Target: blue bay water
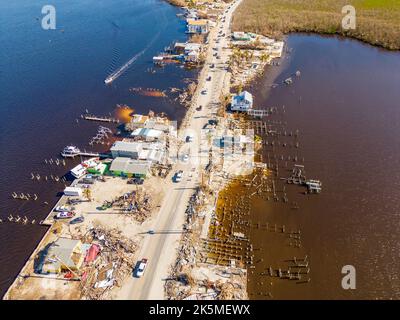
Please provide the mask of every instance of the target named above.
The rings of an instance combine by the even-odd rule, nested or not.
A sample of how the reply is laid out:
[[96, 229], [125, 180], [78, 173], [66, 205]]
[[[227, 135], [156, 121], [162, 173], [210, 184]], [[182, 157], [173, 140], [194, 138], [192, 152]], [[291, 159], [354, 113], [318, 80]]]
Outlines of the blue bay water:
[[[160, 99], [134, 95], [129, 91], [129, 87], [150, 87], [164, 90], [173, 87], [183, 88], [185, 78], [194, 76], [194, 72], [171, 66], [158, 70], [154, 74], [147, 71], [152, 67], [152, 57], [174, 41], [185, 41], [184, 22], [175, 16], [180, 10], [160, 0], [68, 0], [51, 1], [56, 10], [56, 30], [45, 30], [41, 28], [42, 7], [48, 3], [41, 1], [18, 0], [11, 2], [0, 1], [1, 22], [0, 45], [0, 145], [3, 151], [0, 160], [0, 217], [4, 220], [10, 213], [38, 220], [46, 216], [51, 206], [57, 199], [57, 194], [64, 188], [61, 184], [30, 181], [30, 173], [64, 175], [72, 165], [68, 162], [66, 167], [44, 166], [44, 159], [55, 158], [65, 145], [72, 143], [87, 149], [89, 140], [96, 132], [99, 124], [75, 120], [87, 109], [92, 113], [102, 115], [113, 113], [117, 104], [127, 104], [139, 112], [147, 113], [150, 109], [158, 112], [165, 111], [170, 118], [180, 120], [184, 114], [184, 108], [170, 99]], [[0, 295], [4, 293], [44, 233], [46, 229], [38, 226], [3, 223], [0, 227]], [[113, 71], [143, 50], [144, 51], [130, 68], [109, 86], [104, 85], [104, 79]], [[37, 193], [39, 200], [35, 202], [14, 200], [9, 196], [13, 192]]]

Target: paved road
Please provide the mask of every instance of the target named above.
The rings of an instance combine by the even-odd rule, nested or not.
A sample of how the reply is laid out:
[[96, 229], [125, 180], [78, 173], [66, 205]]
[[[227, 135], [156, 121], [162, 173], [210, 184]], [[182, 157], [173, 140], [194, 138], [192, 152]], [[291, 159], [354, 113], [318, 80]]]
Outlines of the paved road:
[[[160, 210], [152, 228], [155, 234], [145, 236], [139, 257], [147, 258], [149, 262], [143, 277], [138, 279], [133, 277], [127, 281], [121, 289], [119, 299], [164, 299], [164, 281], [168, 274], [169, 267], [173, 264], [176, 258], [176, 250], [180, 239], [185, 217], [185, 212], [190, 197], [193, 193], [194, 189], [199, 183], [200, 176], [199, 164], [193, 163], [197, 153], [186, 163], [180, 163], [175, 166], [173, 173], [180, 169], [184, 171], [184, 176], [181, 182], [175, 183], [171, 181], [167, 188], [166, 196], [161, 206]], [[200, 137], [200, 130], [216, 112], [217, 105], [225, 79], [228, 56], [223, 48], [227, 46], [227, 38], [230, 34], [229, 29], [230, 22], [233, 11], [242, 0], [238, 0], [233, 2], [228, 12], [223, 14], [223, 18], [214, 29], [209, 34], [209, 46], [206, 58], [206, 62], [199, 79], [198, 91], [207, 90], [205, 94], [195, 94], [194, 106], [203, 106], [202, 111], [196, 111], [189, 121], [188, 127], [195, 132], [197, 137]], [[200, 145], [196, 137], [191, 149], [195, 151], [195, 144]], [[186, 132], [182, 132], [182, 139], [186, 136]], [[211, 75], [211, 80], [207, 82], [208, 75]], [[218, 58], [213, 55], [217, 51]], [[210, 69], [211, 64], [216, 66]], [[219, 43], [214, 42], [219, 38]], [[225, 33], [225, 37], [221, 36]]]

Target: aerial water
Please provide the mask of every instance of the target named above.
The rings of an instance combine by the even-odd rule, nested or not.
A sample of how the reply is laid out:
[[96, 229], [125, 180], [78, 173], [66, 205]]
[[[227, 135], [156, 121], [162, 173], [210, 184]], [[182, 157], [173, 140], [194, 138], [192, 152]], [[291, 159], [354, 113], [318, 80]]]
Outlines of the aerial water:
[[108, 76], [104, 81], [107, 84], [111, 83], [124, 73], [127, 69], [151, 47], [159, 36], [161, 32], [158, 32], [144, 49], [135, 55], [128, 61], [123, 65]]

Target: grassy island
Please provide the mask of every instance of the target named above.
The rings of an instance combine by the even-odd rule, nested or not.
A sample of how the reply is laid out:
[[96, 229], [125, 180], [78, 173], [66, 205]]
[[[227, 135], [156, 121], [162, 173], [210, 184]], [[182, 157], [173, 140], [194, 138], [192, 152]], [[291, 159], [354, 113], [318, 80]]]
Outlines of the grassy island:
[[[280, 0], [243, 0], [243, 2], [235, 13], [233, 21], [233, 30], [260, 33], [274, 37], [278, 37], [291, 32], [311, 32], [329, 34], [337, 34], [354, 38], [392, 50], [400, 50], [400, 0], [394, 0]], [[342, 7], [349, 4], [356, 8], [356, 30], [343, 30], [341, 24], [343, 18]]]

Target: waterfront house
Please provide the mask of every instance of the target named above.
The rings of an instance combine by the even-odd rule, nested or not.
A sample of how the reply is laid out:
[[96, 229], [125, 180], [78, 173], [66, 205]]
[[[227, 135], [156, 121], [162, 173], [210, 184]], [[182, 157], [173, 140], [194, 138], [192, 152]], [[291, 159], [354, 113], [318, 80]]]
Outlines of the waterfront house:
[[117, 176], [136, 177], [145, 178], [148, 174], [150, 170], [151, 165], [151, 161], [136, 160], [122, 157], [118, 157], [111, 162], [110, 172], [114, 175]]
[[184, 47], [184, 52], [185, 54], [189, 54], [191, 52], [195, 51], [200, 52], [201, 48], [201, 44], [197, 43], [186, 43]]
[[197, 19], [198, 17], [197, 10], [193, 9], [188, 9], [187, 14], [186, 12], [186, 17], [189, 19]]
[[253, 98], [252, 94], [247, 91], [244, 91], [237, 95], [236, 95], [232, 98], [231, 105], [231, 110], [234, 111], [242, 111], [246, 112], [247, 111], [253, 107]]
[[156, 141], [161, 140], [161, 139], [163, 136], [163, 131], [155, 129], [145, 128], [138, 128], [131, 133], [131, 137], [138, 139], [141, 139], [147, 141]]
[[182, 43], [176, 42], [174, 46], [174, 53], [177, 54], [183, 55], [186, 62], [197, 62], [200, 54], [201, 48], [201, 44], [187, 42], [189, 43]]
[[186, 51], [185, 50], [186, 43], [184, 43], [176, 42], [174, 45], [174, 53], [177, 54], [182, 54]]
[[155, 142], [145, 142], [123, 141], [119, 141], [119, 143], [114, 144], [112, 148], [112, 155], [114, 159], [119, 158], [128, 158], [136, 160], [147, 160], [153, 163], [160, 163], [164, 162], [165, 158], [165, 143], [157, 141]]
[[[154, 116], [150, 116], [138, 114], [134, 114], [136, 115], [133, 115], [131, 120], [129, 124], [127, 124], [127, 129], [129, 130], [133, 130], [137, 128], [144, 128], [142, 127], [151, 128], [156, 124], [165, 125], [169, 125], [170, 121], [166, 117]], [[183, 50], [184, 53], [184, 47], [182, 50]]]
[[205, 34], [209, 32], [209, 21], [205, 19], [201, 19], [197, 20], [193, 19], [187, 19], [187, 33], [196, 34]]
[[81, 240], [77, 240], [66, 238], [59, 238], [54, 242], [49, 245], [43, 252], [44, 256], [41, 269], [42, 273], [54, 273], [58, 274], [62, 272], [69, 271], [78, 271], [81, 267], [84, 261], [85, 256], [88, 249], [89, 249], [90, 245], [86, 244], [82, 244]]
[[186, 56], [185, 54], [185, 61], [188, 62], [197, 62], [199, 59], [199, 53], [195, 51], [191, 51], [193, 52], [189, 52]]
[[140, 143], [134, 142], [120, 141], [116, 141], [112, 146], [110, 150], [113, 158], [122, 157], [137, 159], [142, 149], [142, 144]]

